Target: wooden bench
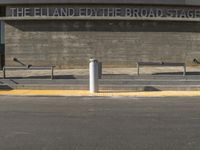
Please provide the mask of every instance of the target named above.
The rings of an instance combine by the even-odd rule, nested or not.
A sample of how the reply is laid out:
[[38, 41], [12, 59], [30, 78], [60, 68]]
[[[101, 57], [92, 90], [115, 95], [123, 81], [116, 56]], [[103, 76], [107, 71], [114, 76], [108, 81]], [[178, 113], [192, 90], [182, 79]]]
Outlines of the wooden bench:
[[180, 63], [166, 62], [137, 62], [137, 74], [139, 77], [140, 73], [140, 68], [141, 66], [145, 66], [149, 67], [147, 66], [154, 67], [183, 67], [183, 76], [187, 75], [186, 74], [186, 64], [184, 63]]
[[6, 71], [9, 70], [51, 70], [51, 78], [53, 81], [54, 75], [54, 70], [55, 66], [43, 66], [45, 67], [41, 66], [37, 67], [39, 66], [30, 66], [16, 67], [12, 67], [4, 66], [3, 69], [3, 77], [5, 80], [6, 76]]

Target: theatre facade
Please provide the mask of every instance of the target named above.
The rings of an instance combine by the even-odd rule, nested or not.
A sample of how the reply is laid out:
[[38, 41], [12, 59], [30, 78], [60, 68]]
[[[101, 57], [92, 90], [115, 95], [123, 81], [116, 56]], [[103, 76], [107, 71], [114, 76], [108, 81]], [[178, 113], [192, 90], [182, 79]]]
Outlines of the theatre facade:
[[40, 1], [22, 0], [3, 0], [0, 2], [1, 22], [1, 43], [2, 47], [0, 53], [2, 57], [1, 64], [8, 66], [19, 66], [25, 64], [30, 64], [34, 66], [47, 66], [54, 65], [58, 68], [88, 68], [88, 63], [90, 58], [96, 58], [103, 63], [103, 67], [135, 67], [137, 61], [160, 62], [185, 62], [188, 66], [196, 65], [193, 59], [200, 60], [200, 2], [193, 0], [170, 0], [163, 2], [163, 0], [109, 0], [105, 1], [101, 0], [44, 0]]

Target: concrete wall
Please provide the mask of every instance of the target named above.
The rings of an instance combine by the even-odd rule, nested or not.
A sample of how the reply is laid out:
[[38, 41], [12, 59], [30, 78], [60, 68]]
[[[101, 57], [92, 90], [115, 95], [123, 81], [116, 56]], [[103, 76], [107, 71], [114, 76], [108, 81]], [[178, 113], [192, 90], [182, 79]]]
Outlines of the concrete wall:
[[16, 58], [23, 63], [37, 66], [50, 65], [55, 65], [60, 68], [88, 68], [88, 61], [90, 57], [95, 57], [101, 60], [105, 67], [133, 67], [137, 61], [158, 61], [181, 62], [187, 62], [188, 65], [191, 65], [194, 58], [200, 59], [200, 23], [194, 22], [187, 22], [147, 21], [102, 21], [104, 20], [96, 21], [51, 21], [6, 21], [5, 29], [6, 35], [5, 39], [6, 51], [6, 65], [9, 66], [18, 65], [12, 58]]
[[198, 0], [1, 0], [0, 3], [0, 5], [13, 4], [145, 4], [156, 5], [154, 4], [163, 5], [200, 5], [200, 1]]

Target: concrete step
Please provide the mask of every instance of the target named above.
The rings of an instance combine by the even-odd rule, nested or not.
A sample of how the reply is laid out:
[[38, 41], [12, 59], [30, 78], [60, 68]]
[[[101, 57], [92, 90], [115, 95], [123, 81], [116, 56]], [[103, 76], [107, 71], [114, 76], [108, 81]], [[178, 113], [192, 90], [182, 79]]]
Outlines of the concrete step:
[[[179, 75], [143, 75], [137, 76], [137, 75], [119, 74], [104, 74], [103, 76], [102, 74], [102, 79], [126, 79], [143, 80], [148, 80], [146, 79], [155, 80], [178, 80], [176, 79], [183, 80], [200, 80], [200, 74], [198, 75], [185, 75], [187, 76]], [[26, 80], [50, 80], [49, 76], [31, 76], [29, 77], [8, 77], [5, 79], [16, 80], [21, 80], [19, 79]], [[84, 75], [76, 76], [72, 75], [69, 75], [65, 76], [55, 76], [55, 80], [70, 80], [79, 79], [83, 79], [87, 80], [89, 77], [88, 75]], [[3, 80], [3, 78], [0, 78], [0, 80]]]
[[[141, 80], [131, 79], [102, 79], [98, 82], [102, 85], [171, 85], [200, 85], [200, 80], [187, 80], [183, 79], [171, 80], [164, 80], [160, 79], [154, 80], [146, 79]], [[89, 80], [88, 79], [84, 79], [58, 80], [46, 80], [42, 79], [38, 80], [22, 79], [15, 79], [9, 80], [11, 79], [7, 79], [3, 80], [0, 80], [0, 84], [13, 85], [20, 85], [20, 84], [24, 85], [28, 84], [37, 85], [43, 85], [41, 84], [48, 85], [57, 85], [61, 86], [76, 85], [87, 85], [89, 84]]]
[[[100, 87], [100, 90], [107, 90], [128, 91], [187, 91], [200, 90], [200, 85], [116, 85], [112, 84], [108, 85], [102, 85], [102, 84], [98, 87]], [[23, 89], [42, 90], [87, 90], [89, 89], [88, 85], [78, 84], [60, 85], [55, 84], [53, 85], [43, 84], [37, 85], [39, 84], [22, 84], [14, 85], [16, 84], [12, 84], [8, 85], [0, 85], [0, 89], [8, 90], [15, 89]]]
[[[162, 78], [148, 79], [150, 78], [144, 79], [146, 78], [128, 79], [106, 79], [104, 78], [100, 80], [99, 81], [100, 90], [109, 90], [128, 91], [159, 91], [168, 90], [172, 91], [179, 90], [200, 90], [200, 79], [196, 77], [191, 77], [187, 79], [180, 78], [174, 79], [169, 78], [171, 77], [165, 77], [164, 79]], [[45, 79], [1, 79], [0, 82], [0, 89], [23, 89], [44, 90], [88, 90], [89, 88], [89, 83], [88, 79], [57, 79], [53, 80]]]

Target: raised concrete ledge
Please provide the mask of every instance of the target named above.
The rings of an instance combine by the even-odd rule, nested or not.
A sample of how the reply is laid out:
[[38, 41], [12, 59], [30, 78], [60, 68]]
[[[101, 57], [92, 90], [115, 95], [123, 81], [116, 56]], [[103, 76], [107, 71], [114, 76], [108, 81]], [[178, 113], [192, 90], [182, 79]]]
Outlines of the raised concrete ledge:
[[[142, 79], [144, 80], [136, 79], [101, 79], [99, 82], [99, 88], [100, 90], [119, 91], [127, 91], [125, 92], [132, 91], [138, 92], [145, 91], [200, 91], [200, 78], [198, 77], [194, 77], [190, 76], [190, 79], [183, 79], [179, 75], [179, 79], [174, 80], [174, 76], [172, 77], [168, 76], [167, 78], [162, 80], [162, 79], [157, 80], [155, 79], [149, 80], [151, 79]], [[71, 79], [57, 79], [53, 80], [37, 79], [0, 79], [1, 84], [0, 85], [0, 91], [3, 90], [17, 90], [15, 89], [22, 90], [75, 90], [87, 90], [89, 89], [88, 82], [89, 84], [88, 79], [84, 79], [80, 80], [75, 79], [69, 80]]]
[[193, 22], [200, 22], [200, 18], [173, 18], [167, 17], [169, 18], [161, 17], [152, 18], [146, 17], [142, 17], [138, 18], [132, 17], [82, 17], [76, 16], [78, 17], [0, 17], [0, 20], [6, 21], [25, 20], [136, 20], [153, 21], [176, 21]]

